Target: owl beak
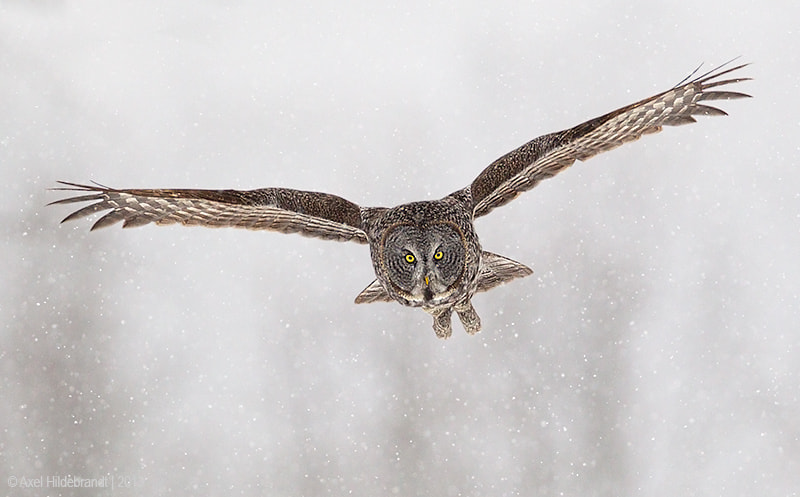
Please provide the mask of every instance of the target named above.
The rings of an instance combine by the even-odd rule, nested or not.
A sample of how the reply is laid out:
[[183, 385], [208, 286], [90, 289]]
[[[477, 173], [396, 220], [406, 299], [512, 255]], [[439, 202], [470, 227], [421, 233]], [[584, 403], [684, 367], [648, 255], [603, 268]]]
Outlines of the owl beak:
[[427, 275], [424, 279], [426, 286], [429, 286], [429, 278]]

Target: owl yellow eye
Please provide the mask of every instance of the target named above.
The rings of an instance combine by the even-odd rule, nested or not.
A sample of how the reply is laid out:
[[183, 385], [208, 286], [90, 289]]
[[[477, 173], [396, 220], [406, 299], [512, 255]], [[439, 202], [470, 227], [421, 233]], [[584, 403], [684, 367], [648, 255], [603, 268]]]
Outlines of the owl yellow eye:
[[434, 255], [434, 259], [437, 260], [441, 260], [443, 257], [443, 252], [441, 251], [437, 251]]
[[409, 263], [414, 263], [415, 261], [415, 256], [412, 254], [407, 254], [405, 257], [405, 261]]

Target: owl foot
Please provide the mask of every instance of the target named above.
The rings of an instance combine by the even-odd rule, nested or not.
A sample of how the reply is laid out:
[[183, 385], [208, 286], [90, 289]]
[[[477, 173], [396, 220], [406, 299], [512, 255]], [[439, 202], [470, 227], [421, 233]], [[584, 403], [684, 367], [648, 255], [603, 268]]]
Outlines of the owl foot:
[[433, 316], [433, 328], [437, 337], [444, 339], [449, 338], [452, 334], [451, 318], [452, 310], [451, 308], [446, 308], [436, 312], [430, 312]]
[[462, 324], [468, 334], [473, 335], [477, 333], [481, 330], [481, 321], [470, 301], [466, 301], [455, 305], [455, 309]]

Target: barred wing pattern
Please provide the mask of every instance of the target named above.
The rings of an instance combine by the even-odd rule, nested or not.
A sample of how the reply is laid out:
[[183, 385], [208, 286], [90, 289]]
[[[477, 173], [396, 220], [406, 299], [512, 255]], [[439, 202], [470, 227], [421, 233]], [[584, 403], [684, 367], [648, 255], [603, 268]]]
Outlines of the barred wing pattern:
[[50, 205], [97, 201], [70, 214], [62, 222], [80, 218], [102, 211], [110, 210], [92, 226], [92, 230], [122, 222], [125, 228], [154, 223], [158, 225], [178, 224], [214, 227], [233, 227], [291, 233], [331, 240], [350, 241], [367, 244], [367, 237], [361, 226], [360, 206], [334, 195], [281, 188], [268, 188], [248, 191], [228, 190], [158, 189], [115, 189], [102, 186], [59, 182], [66, 186], [56, 190], [83, 192], [87, 194], [55, 201]]
[[750, 97], [743, 93], [728, 91], [707, 91], [713, 88], [748, 80], [752, 78], [718, 79], [722, 76], [743, 68], [746, 64], [723, 70], [724, 65], [671, 89], [563, 131], [541, 136], [512, 151], [490, 164], [471, 184], [474, 217], [482, 216], [514, 199], [521, 193], [534, 187], [542, 180], [550, 177], [570, 166], [577, 160], [584, 161], [596, 155], [637, 139], [643, 135], [658, 132], [665, 126], [675, 126], [696, 122], [694, 115], [728, 115], [723, 110], [699, 103], [708, 100], [726, 100]]

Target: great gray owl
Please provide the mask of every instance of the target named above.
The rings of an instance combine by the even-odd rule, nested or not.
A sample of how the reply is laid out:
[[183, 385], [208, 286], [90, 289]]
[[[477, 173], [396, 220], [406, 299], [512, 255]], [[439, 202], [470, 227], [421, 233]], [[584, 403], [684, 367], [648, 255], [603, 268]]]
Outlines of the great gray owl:
[[485, 215], [571, 165], [650, 133], [659, 132], [662, 127], [693, 123], [696, 115], [727, 115], [724, 111], [699, 102], [750, 97], [743, 93], [710, 89], [744, 81], [751, 78], [720, 79], [725, 75], [743, 68], [744, 64], [731, 68], [719, 67], [691, 80], [694, 73], [671, 89], [565, 130], [541, 136], [500, 157], [483, 170], [471, 184], [439, 200], [414, 202], [392, 207], [362, 207], [340, 197], [329, 194], [280, 188], [267, 188], [248, 191], [177, 189], [119, 189], [62, 182], [66, 187], [57, 189], [89, 193], [59, 200], [52, 204], [98, 201], [69, 214], [62, 222], [83, 217], [101, 211], [110, 210], [92, 226], [92, 230], [122, 221], [125, 228], [152, 223], [163, 225], [175, 223], [216, 227], [226, 226], [300, 234], [320, 238], [369, 244], [376, 279], [356, 297], [355, 302], [397, 301], [406, 306], [421, 307], [433, 316], [433, 327], [437, 337], [446, 338], [451, 335], [451, 313], [455, 311], [467, 332], [473, 334], [481, 330], [481, 322], [471, 303], [473, 294], [533, 273], [526, 265], [482, 250], [473, 222], [475, 218]]

